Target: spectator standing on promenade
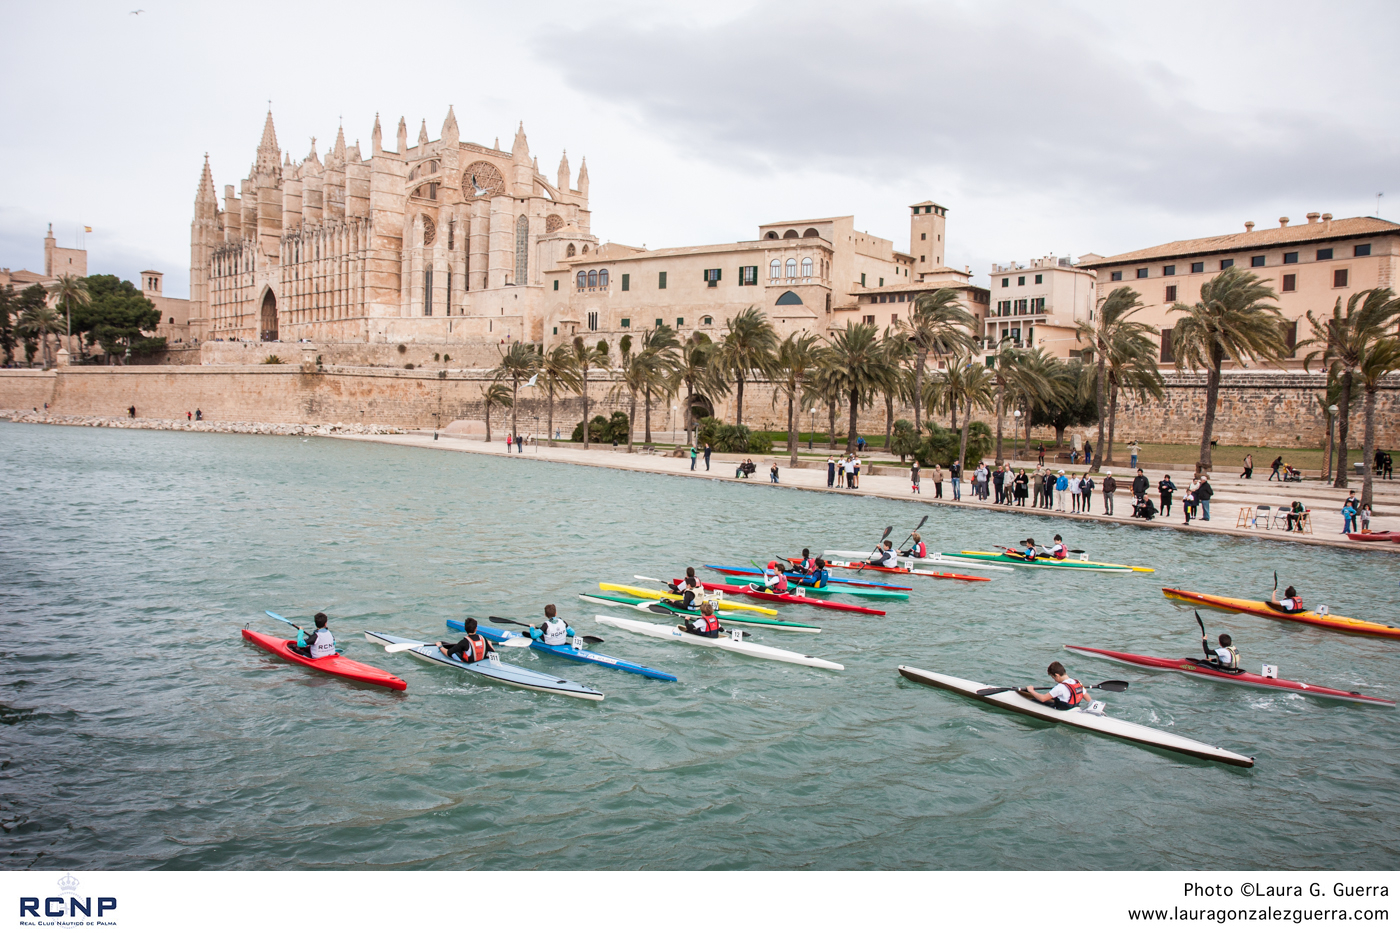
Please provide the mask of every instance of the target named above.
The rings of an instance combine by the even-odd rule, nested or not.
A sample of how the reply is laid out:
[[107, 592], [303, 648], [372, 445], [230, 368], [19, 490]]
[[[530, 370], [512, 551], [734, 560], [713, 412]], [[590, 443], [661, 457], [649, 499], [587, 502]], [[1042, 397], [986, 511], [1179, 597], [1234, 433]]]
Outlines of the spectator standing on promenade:
[[1359, 514], [1360, 524], [1360, 532], [1365, 533], [1370, 532], [1371, 507], [1369, 503], [1363, 503]]
[[827, 484], [829, 488], [834, 486], [837, 466], [835, 458], [829, 455], [827, 463]]
[[1137, 473], [1132, 482], [1132, 492], [1135, 500], [1144, 497], [1149, 487], [1149, 482], [1141, 469], [1137, 469]]
[[689, 454], [691, 463], [690, 468], [692, 472], [696, 470], [696, 465], [699, 453], [696, 447], [692, 444], [689, 450]]
[[1164, 518], [1170, 516], [1172, 504], [1173, 494], [1177, 487], [1172, 481], [1169, 474], [1166, 474], [1158, 484], [1158, 488], [1160, 497], [1161, 513]]
[[712, 448], [710, 443], [706, 442], [704, 449], [704, 459], [706, 466], [706, 472], [710, 471]]
[[935, 491], [935, 498], [939, 499], [943, 498], [943, 474], [941, 466], [935, 462], [933, 476], [933, 480]]
[[515, 439], [516, 443], [516, 447], [517, 453], [523, 453], [524, 437], [518, 434]]
[[1069, 480], [1063, 470], [1059, 470], [1056, 478], [1054, 487], [1055, 505], [1055, 510], [1061, 512], [1066, 512], [1066, 499], [1069, 486]]
[[1081, 495], [1081, 512], [1088, 515], [1091, 511], [1092, 501], [1092, 496], [1095, 486], [1094, 479], [1086, 472], [1081, 477], [1080, 487]]
[[202, 421], [202, 412], [198, 407], [195, 411], [195, 421]]
[[188, 411], [187, 412], [187, 422], [193, 421], [192, 420], [192, 413]]
[[1210, 521], [1210, 501], [1213, 496], [1213, 490], [1208, 481], [1208, 474], [1203, 474], [1201, 478], [1201, 482], [1196, 491], [1196, 497], [1200, 508], [1203, 521]]
[[962, 474], [962, 465], [960, 460], [955, 459], [950, 468], [950, 479], [954, 501], [960, 501], [960, 486]]
[[858, 454], [852, 461], [852, 467], [851, 476], [853, 488], [859, 488], [859, 477], [861, 465], [861, 461]]
[[911, 466], [910, 478], [911, 480], [911, 491], [915, 494], [921, 494], [920, 485], [920, 466], [916, 459]]
[[1350, 495], [1344, 502], [1341, 512], [1344, 520], [1343, 534], [1352, 533], [1356, 531], [1356, 520], [1359, 513], [1359, 502], [1354, 495]]
[[1012, 487], [1015, 505], [1024, 509], [1027, 496], [1028, 478], [1023, 467], [1016, 474], [1013, 480]]
[[129, 414], [130, 418], [135, 419], [136, 415], [136, 409], [134, 405], [130, 405], [128, 409]]
[[1006, 498], [1005, 487], [1005, 483], [1007, 471], [1005, 464], [998, 464], [993, 475], [993, 480], [995, 495], [995, 504], [1005, 504]]
[[1045, 447], [1043, 442], [1039, 442], [1037, 446], [1038, 459], [1037, 464], [1039, 466], [1044, 466], [1045, 462]]
[[1135, 440], [1126, 446], [1130, 453], [1130, 469], [1136, 469], [1141, 449], [1141, 447]]
[[1280, 470], [1284, 463], [1284, 458], [1280, 455], [1275, 458], [1271, 465], [1271, 473], [1268, 479], [1273, 480], [1277, 479], [1281, 481]]
[[1113, 476], [1111, 470], [1105, 471], [1105, 477], [1102, 485], [1105, 511], [1104, 514], [1109, 516], [1113, 515], [1113, 499], [1117, 486], [1117, 481]]
[[1092, 445], [1087, 439], [1084, 444], [1084, 462], [1088, 464], [1092, 463], [1092, 452], [1093, 450]]

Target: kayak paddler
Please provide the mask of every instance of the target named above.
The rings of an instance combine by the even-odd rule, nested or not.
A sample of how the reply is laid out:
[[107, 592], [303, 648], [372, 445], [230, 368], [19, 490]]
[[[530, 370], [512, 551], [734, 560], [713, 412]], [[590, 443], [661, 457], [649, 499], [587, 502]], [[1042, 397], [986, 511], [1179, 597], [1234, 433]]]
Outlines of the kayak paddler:
[[899, 551], [900, 556], [920, 558], [927, 558], [927, 547], [918, 531], [912, 534], [912, 543], [910, 548]]
[[793, 582], [800, 586], [814, 588], [822, 588], [829, 583], [830, 573], [823, 558], [819, 557], [815, 559], [815, 568], [813, 572]]
[[528, 637], [539, 640], [547, 645], [556, 646], [563, 646], [576, 634], [564, 619], [557, 617], [556, 605], [548, 603], [544, 608], [545, 621], [538, 628], [531, 626], [528, 632]]
[[1033, 538], [1028, 538], [1020, 543], [1020, 550], [1006, 550], [1007, 556], [1017, 557], [1028, 562], [1033, 562], [1036, 558], [1042, 549], [1037, 546]]
[[796, 562], [793, 569], [796, 574], [803, 575], [809, 575], [815, 572], [816, 568], [816, 562], [811, 558], [809, 549], [805, 547], [802, 551], [802, 556], [801, 560]]
[[1271, 596], [1271, 604], [1282, 612], [1293, 614], [1305, 612], [1303, 602], [1297, 594], [1295, 587], [1291, 586], [1287, 587], [1283, 598], [1279, 600], [1276, 585]]
[[1067, 558], [1068, 552], [1061, 535], [1056, 534], [1053, 539], [1053, 543], [1051, 547], [1043, 550], [1043, 555], [1058, 560], [1063, 560]]
[[890, 568], [896, 567], [898, 562], [891, 540], [885, 540], [876, 550], [874, 558], [871, 562], [879, 566]]
[[1231, 636], [1227, 633], [1221, 633], [1218, 639], [1218, 647], [1213, 650], [1209, 647], [1208, 639], [1203, 635], [1202, 640], [1203, 651], [1206, 655], [1207, 663], [1226, 671], [1239, 671], [1241, 654], [1239, 650], [1234, 647]]
[[314, 615], [315, 631], [310, 635], [300, 630], [294, 646], [289, 643], [289, 647], [297, 653], [312, 659], [319, 659], [334, 656], [337, 652], [334, 637], [328, 628], [328, 616], [323, 612], [319, 612]]
[[486, 659], [491, 651], [485, 638], [477, 633], [478, 622], [473, 618], [468, 617], [464, 623], [465, 636], [456, 643], [449, 645], [441, 641], [435, 643], [438, 649], [446, 656], [455, 658], [465, 663], [475, 663]]
[[1088, 697], [1086, 688], [1077, 680], [1068, 676], [1064, 667], [1060, 662], [1056, 661], [1048, 665], [1047, 672], [1056, 683], [1048, 693], [1041, 694], [1032, 686], [1027, 686], [1019, 692], [1043, 704], [1050, 705], [1059, 710], [1069, 710], [1077, 707], [1080, 702]]
[[700, 604], [701, 616], [694, 621], [687, 619], [681, 622], [682, 629], [688, 633], [704, 637], [719, 639], [723, 631], [719, 620], [715, 613], [716, 609], [714, 601], [706, 600]]
[[780, 594], [788, 592], [789, 586], [788, 578], [784, 572], [785, 568], [775, 560], [769, 562], [763, 576], [762, 590], [773, 593]]
[[680, 596], [680, 600], [664, 600], [665, 604], [677, 609], [693, 609], [703, 597], [703, 590], [693, 567], [687, 567], [684, 579], [680, 587], [673, 583], [666, 584], [671, 592]]

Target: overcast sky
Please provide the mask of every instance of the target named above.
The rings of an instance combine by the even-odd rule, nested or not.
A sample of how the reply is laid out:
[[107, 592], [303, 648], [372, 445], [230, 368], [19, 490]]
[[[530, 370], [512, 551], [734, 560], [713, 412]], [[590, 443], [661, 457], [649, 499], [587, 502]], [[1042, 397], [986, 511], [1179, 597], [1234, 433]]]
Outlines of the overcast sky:
[[167, 272], [167, 294], [188, 295], [189, 222], [203, 155], [208, 151], [218, 191], [248, 174], [270, 98], [280, 145], [300, 161], [314, 136], [323, 156], [343, 118], [347, 140], [367, 146], [378, 111], [390, 147], [401, 114], [415, 140], [422, 119], [435, 139], [451, 103], [465, 140], [508, 146], [521, 119], [545, 177], [552, 179], [564, 147], [574, 169], [588, 156], [594, 231], [600, 238], [655, 248], [753, 238], [760, 222], [854, 213], [858, 227], [908, 248], [908, 204], [931, 198], [949, 207], [947, 260], [986, 279], [989, 263], [1055, 254], [1114, 253], [1176, 239], [1224, 233], [1318, 210], [1344, 216], [1379, 214], [1400, 217], [1399, 4], [1271, 2], [1083, 3], [588, 3], [171, 3], [167, 1], [8, 4], [5, 53], [1, 58], [0, 266], [42, 270], [42, 236], [49, 221], [64, 247], [88, 224], [89, 269], [133, 279], [145, 267]]

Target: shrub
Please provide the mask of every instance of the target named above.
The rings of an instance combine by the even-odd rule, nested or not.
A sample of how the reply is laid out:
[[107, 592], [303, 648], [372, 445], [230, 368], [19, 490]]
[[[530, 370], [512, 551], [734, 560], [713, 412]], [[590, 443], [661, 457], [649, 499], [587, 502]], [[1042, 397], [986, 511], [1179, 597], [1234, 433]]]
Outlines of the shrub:
[[[620, 444], [627, 443], [628, 419], [626, 413], [614, 412], [611, 419], [606, 419], [600, 415], [596, 415], [589, 421], [589, 443], [610, 443], [615, 440]], [[579, 422], [572, 433], [571, 440], [575, 442], [583, 442], [583, 422]]]
[[724, 423], [717, 418], [708, 416], [700, 418], [697, 428], [697, 444], [701, 447], [708, 443], [712, 446], [717, 446], [717, 431]]
[[891, 452], [900, 457], [902, 463], [906, 458], [915, 454], [919, 446], [921, 440], [915, 432], [913, 424], [907, 420], [900, 419], [894, 423], [891, 441]]
[[440, 354], [435, 352], [433, 355], [433, 360], [438, 362], [440, 358]]
[[772, 451], [772, 440], [764, 434], [754, 432], [746, 426], [725, 424], [714, 419], [705, 419], [716, 422], [713, 428], [714, 441], [710, 441], [715, 449], [721, 452], [764, 454]]
[[442, 362], [446, 363], [451, 361], [451, 357], [447, 354], [443, 354]]
[[[930, 467], [935, 464], [950, 465], [959, 457], [960, 431], [950, 431], [930, 422], [927, 426], [930, 434], [918, 447], [914, 454], [922, 467]], [[994, 442], [990, 428], [984, 422], [974, 421], [969, 425], [965, 467], [978, 462], [992, 451]]]
[[284, 361], [278, 356], [274, 354], [269, 354], [261, 363], [265, 365], [276, 365], [283, 364]]

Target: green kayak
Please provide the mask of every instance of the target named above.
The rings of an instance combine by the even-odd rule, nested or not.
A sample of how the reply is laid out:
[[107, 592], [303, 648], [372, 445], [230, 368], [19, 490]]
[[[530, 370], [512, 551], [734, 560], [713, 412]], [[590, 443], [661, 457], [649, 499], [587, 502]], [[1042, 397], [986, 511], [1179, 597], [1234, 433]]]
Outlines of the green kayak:
[[[715, 613], [720, 620], [750, 627], [757, 627], [801, 633], [815, 634], [821, 632], [820, 627], [797, 622], [733, 612], [721, 611]], [[579, 599], [604, 605], [624, 605], [633, 607], [645, 612], [651, 612], [646, 607], [653, 605], [656, 601], [620, 594], [603, 593], [599, 594], [579, 594]], [[671, 609], [674, 614], [691, 617], [699, 617], [698, 610]]]
[[[910, 593], [888, 591], [865, 587], [852, 586], [837, 584], [830, 584], [821, 588], [809, 587], [805, 589], [806, 595], [824, 598], [829, 594], [853, 595], [868, 599], [887, 600], [909, 600]], [[753, 577], [725, 576], [725, 582], [732, 585], [750, 586], [756, 582]]]
[[1153, 568], [1139, 567], [1128, 565], [1097, 562], [1074, 558], [1058, 559], [1043, 557], [1031, 561], [999, 551], [987, 551], [965, 550], [955, 554], [944, 554], [939, 556], [969, 560], [1034, 568], [1112, 573], [1154, 572]]

